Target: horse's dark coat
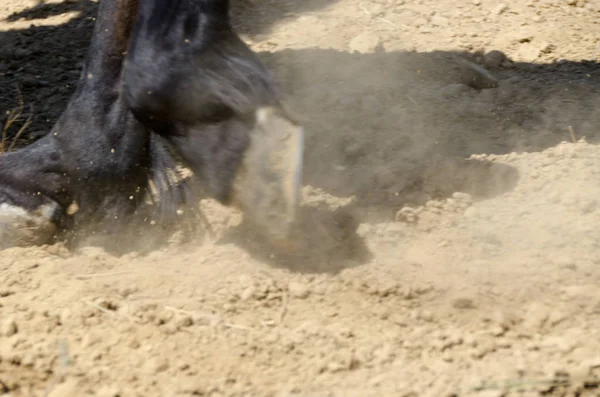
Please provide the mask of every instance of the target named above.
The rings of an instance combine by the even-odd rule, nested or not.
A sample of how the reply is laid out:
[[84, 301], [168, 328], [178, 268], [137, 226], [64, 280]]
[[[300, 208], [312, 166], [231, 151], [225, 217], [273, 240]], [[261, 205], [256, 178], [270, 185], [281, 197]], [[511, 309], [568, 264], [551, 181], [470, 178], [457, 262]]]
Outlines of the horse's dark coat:
[[[77, 89], [64, 112], [48, 135], [23, 149], [0, 155], [0, 203], [32, 211], [45, 203], [57, 203], [53, 216], [62, 229], [73, 230], [84, 225], [109, 234], [121, 228], [132, 215], [141, 212], [150, 181], [158, 188], [161, 201], [154, 213], [159, 219], [174, 219], [176, 209], [191, 197], [189, 188], [173, 186], [168, 177], [179, 159], [192, 169], [208, 195], [226, 204], [230, 202], [233, 183], [250, 140], [250, 132], [256, 120], [253, 112], [259, 107], [277, 103], [278, 95], [275, 85], [266, 68], [232, 30], [228, 18], [229, 5], [227, 0], [101, 0], [93, 35]], [[80, 211], [68, 213], [67, 209], [75, 201]]]

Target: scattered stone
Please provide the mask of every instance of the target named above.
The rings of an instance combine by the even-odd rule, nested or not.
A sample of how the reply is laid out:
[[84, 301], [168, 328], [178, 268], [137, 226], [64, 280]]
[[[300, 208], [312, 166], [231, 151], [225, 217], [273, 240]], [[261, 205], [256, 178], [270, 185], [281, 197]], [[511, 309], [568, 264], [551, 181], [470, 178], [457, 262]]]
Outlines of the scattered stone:
[[423, 310], [418, 313], [418, 318], [419, 318], [427, 322], [429, 322], [433, 321], [434, 317], [432, 313], [430, 311], [426, 310]]
[[377, 51], [381, 49], [381, 41], [378, 35], [368, 32], [363, 32], [352, 39], [349, 43], [349, 48], [351, 52], [368, 53]]
[[413, 25], [418, 28], [423, 27], [421, 26], [426, 26], [429, 22], [426, 18], [421, 17], [414, 20]]
[[37, 78], [34, 76], [30, 74], [26, 74], [22, 76], [21, 81], [23, 84], [33, 86], [37, 85]]
[[3, 321], [0, 327], [0, 336], [10, 337], [14, 335], [18, 332], [18, 328], [16, 322], [14, 318], [7, 318], [7, 319]]
[[178, 317], [177, 318], [175, 325], [179, 328], [184, 328], [189, 327], [193, 325], [193, 320], [190, 316], [186, 315], [182, 315]]
[[539, 52], [542, 54], [549, 54], [553, 52], [556, 48], [556, 46], [550, 43], [544, 42], [539, 45]]
[[503, 327], [499, 325], [495, 325], [491, 327], [489, 331], [492, 335], [496, 337], [500, 337], [504, 335], [506, 331], [507, 330]]
[[14, 46], [11, 44], [7, 44], [0, 48], [0, 59], [6, 60], [10, 60], [13, 58], [15, 50]]
[[465, 310], [466, 309], [471, 309], [475, 308], [475, 304], [471, 298], [457, 298], [452, 302], [452, 306], [457, 309]]
[[456, 192], [452, 194], [452, 197], [457, 201], [465, 203], [470, 203], [472, 202], [472, 198], [470, 194], [461, 192]]
[[84, 335], [81, 342], [81, 346], [84, 348], [88, 348], [98, 343], [102, 340], [103, 334], [92, 329], [91, 329]]
[[515, 54], [516, 58], [525, 62], [532, 62], [536, 60], [539, 56], [541, 52], [540, 46], [533, 43], [523, 43], [517, 50]]
[[592, 199], [584, 199], [579, 202], [579, 208], [582, 214], [585, 214], [593, 212], [598, 206], [598, 204], [596, 200]]
[[124, 298], [126, 298], [135, 293], [139, 290], [138, 289], [136, 286], [128, 286], [119, 290], [119, 295]]
[[571, 352], [576, 346], [578, 342], [573, 340], [568, 337], [562, 336], [555, 336], [553, 337], [547, 337], [541, 341], [540, 346], [552, 350], [557, 350], [564, 354]]
[[505, 391], [501, 389], [488, 389], [477, 392], [477, 396], [480, 397], [501, 397], [505, 396]]
[[497, 50], [493, 50], [485, 54], [483, 62], [485, 67], [496, 68], [501, 66], [503, 62], [507, 59], [507, 56], [502, 52]]
[[395, 219], [398, 222], [415, 223], [418, 219], [418, 215], [414, 209], [410, 207], [403, 207], [403, 208], [396, 212]]
[[510, 314], [504, 311], [496, 311], [491, 315], [490, 320], [497, 325], [505, 330], [512, 328], [520, 319], [514, 314]]
[[548, 319], [549, 313], [549, 309], [545, 306], [540, 304], [534, 303], [529, 308], [524, 316], [523, 324], [525, 328], [530, 330], [535, 331], [543, 327]]
[[442, 27], [446, 27], [449, 25], [449, 21], [448, 18], [436, 15], [434, 15], [431, 19], [431, 25], [436, 26]]
[[71, 309], [67, 308], [63, 308], [60, 312], [59, 317], [59, 322], [62, 324], [67, 324], [72, 317], [73, 319], [73, 313]]
[[28, 57], [32, 55], [33, 53], [34, 52], [28, 49], [19, 48], [17, 49], [16, 49], [14, 53], [14, 57], [17, 59], [23, 59]]
[[474, 207], [470, 207], [466, 209], [464, 213], [464, 216], [468, 218], [474, 218], [478, 216], [478, 212], [476, 208]]
[[561, 254], [563, 255], [556, 255], [552, 256], [551, 261], [553, 263], [558, 267], [562, 267], [564, 268], [569, 267], [575, 265], [575, 261], [571, 256], [566, 254]]
[[240, 294], [240, 300], [245, 301], [252, 299], [255, 295], [256, 289], [253, 285], [249, 286]]
[[507, 59], [502, 63], [501, 67], [506, 69], [510, 69], [515, 67], [514, 63], [511, 60]]
[[500, 3], [492, 10], [493, 15], [500, 15], [507, 11], [509, 9], [508, 5], [504, 3]]
[[461, 83], [465, 84], [473, 88], [477, 89], [494, 88], [498, 86], [498, 81], [491, 73], [484, 68], [478, 65], [458, 57], [457, 58], [458, 63], [461, 68]]
[[96, 396], [99, 397], [119, 397], [121, 394], [120, 389], [114, 386], [103, 386], [96, 392]]
[[157, 374], [165, 371], [169, 368], [169, 364], [166, 358], [157, 357], [153, 357], [155, 358], [152, 358], [146, 362], [145, 367], [146, 371], [151, 374]]
[[304, 299], [308, 297], [310, 293], [309, 287], [306, 285], [301, 283], [295, 282], [290, 282], [288, 286], [288, 290], [290, 294], [293, 298], [302, 299]]

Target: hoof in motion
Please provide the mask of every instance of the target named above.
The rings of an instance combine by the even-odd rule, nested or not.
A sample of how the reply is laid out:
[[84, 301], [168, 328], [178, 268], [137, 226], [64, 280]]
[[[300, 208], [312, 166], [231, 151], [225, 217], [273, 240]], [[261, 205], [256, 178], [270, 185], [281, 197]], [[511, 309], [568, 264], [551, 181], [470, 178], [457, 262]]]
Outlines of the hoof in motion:
[[304, 132], [302, 127], [298, 125], [280, 108], [264, 107], [257, 110], [255, 114], [255, 125], [251, 135], [251, 143], [246, 153], [234, 187], [234, 204], [241, 209], [248, 221], [257, 227], [259, 232], [263, 233], [268, 240], [277, 245], [293, 247], [293, 231], [298, 215], [303, 164]]

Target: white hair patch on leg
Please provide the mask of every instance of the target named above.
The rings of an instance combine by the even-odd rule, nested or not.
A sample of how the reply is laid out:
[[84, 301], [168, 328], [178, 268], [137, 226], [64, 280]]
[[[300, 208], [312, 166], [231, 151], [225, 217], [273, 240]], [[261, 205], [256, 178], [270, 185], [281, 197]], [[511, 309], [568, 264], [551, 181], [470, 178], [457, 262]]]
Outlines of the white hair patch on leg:
[[0, 203], [0, 249], [37, 245], [48, 243], [56, 233], [57, 229], [57, 225], [53, 222], [52, 217], [54, 213], [58, 208], [58, 204], [54, 203], [45, 204], [32, 211], [29, 211], [21, 207], [12, 205], [7, 203]]

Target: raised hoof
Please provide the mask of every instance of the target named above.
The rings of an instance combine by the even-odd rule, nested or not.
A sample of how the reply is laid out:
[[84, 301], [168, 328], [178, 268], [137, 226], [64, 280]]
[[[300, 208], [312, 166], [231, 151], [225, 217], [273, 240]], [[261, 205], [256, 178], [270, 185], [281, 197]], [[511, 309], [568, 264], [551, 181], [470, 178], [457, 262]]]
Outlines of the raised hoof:
[[258, 229], [269, 240], [275, 245], [294, 247], [293, 231], [298, 215], [303, 164], [304, 135], [303, 128], [292, 121], [280, 108], [266, 107], [257, 110], [255, 127], [252, 132], [250, 145], [246, 153], [234, 187], [234, 202], [244, 213], [244, 217]]

